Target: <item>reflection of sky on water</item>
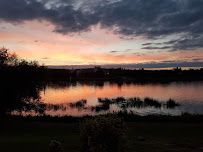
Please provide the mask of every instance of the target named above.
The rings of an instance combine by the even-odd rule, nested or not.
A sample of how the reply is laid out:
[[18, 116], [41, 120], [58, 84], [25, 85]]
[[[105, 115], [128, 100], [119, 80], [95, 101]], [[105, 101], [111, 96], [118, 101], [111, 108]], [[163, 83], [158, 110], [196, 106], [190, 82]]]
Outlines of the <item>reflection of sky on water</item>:
[[[167, 108], [165, 105], [160, 108], [155, 108], [154, 106], [136, 107], [129, 107], [125, 110], [141, 115], [154, 114], [160, 114], [179, 115], [186, 112], [193, 114], [203, 114], [203, 92], [202, 94], [203, 86], [203, 82], [176, 82], [164, 84], [157, 83], [151, 84], [128, 84], [124, 83], [124, 84], [120, 86], [116, 83], [105, 82], [100, 83], [88, 82], [78, 82], [74, 83], [64, 82], [59, 83], [48, 83], [45, 88], [45, 89], [40, 92], [41, 96], [41, 101], [48, 104], [63, 104], [66, 108], [66, 110], [61, 110], [60, 108], [56, 110], [50, 109], [45, 111], [46, 114], [54, 116], [58, 115], [59, 116], [70, 115], [79, 116], [93, 114], [93, 115], [100, 114], [104, 114], [110, 112], [117, 112], [124, 109], [115, 104], [109, 104], [110, 109], [100, 111], [92, 110], [92, 107], [100, 106], [102, 104], [98, 102], [98, 98], [106, 98], [113, 99], [118, 97], [131, 98], [138, 97], [142, 100], [147, 97], [157, 100], [161, 102], [165, 102], [171, 98], [182, 105], [172, 108]], [[85, 99], [87, 102], [83, 108], [69, 108], [70, 103], [74, 103], [81, 100], [81, 99]]]
[[121, 96], [126, 98], [133, 97], [138, 97], [143, 98], [148, 97], [153, 98], [159, 100], [168, 100], [170, 97], [178, 102], [191, 101], [198, 101], [202, 102], [203, 100], [203, 92], [202, 94], [203, 86], [203, 82], [175, 82], [168, 84], [123, 84], [120, 88], [116, 83], [110, 84], [112, 83], [106, 82], [104, 83], [103, 87], [94, 85], [95, 84], [81, 84], [78, 82], [75, 87], [70, 84], [70, 86], [57, 87], [56, 88], [57, 84], [51, 85], [48, 84], [45, 90], [45, 96], [43, 91], [41, 92], [41, 96], [44, 102], [47, 103], [55, 103], [53, 104], [62, 103], [68, 103], [78, 101], [82, 99], [86, 99], [88, 102], [88, 104], [95, 104], [95, 101], [97, 101], [97, 98], [116, 98]]
[[[127, 108], [128, 113], [129, 112], [133, 112], [135, 114], [142, 115], [155, 114], [174, 115], [181, 115], [181, 114], [186, 112], [192, 114], [203, 114], [203, 104], [197, 104], [196, 101], [193, 105], [193, 103], [187, 103], [181, 104], [181, 106], [173, 108], [174, 109], [164, 107], [158, 108], [153, 107], [149, 107], [137, 108], [139, 107]], [[92, 111], [89, 109], [82, 109], [78, 110], [77, 108], [73, 109], [68, 109], [65, 111], [60, 110], [60, 109], [56, 111], [50, 110], [52, 111], [46, 111], [46, 115], [47, 114], [55, 116], [57, 115], [59, 116], [70, 115], [77, 116], [90, 115], [94, 114], [93, 115], [103, 114], [111, 112], [117, 112], [123, 109], [120, 108], [116, 105], [111, 105], [109, 110], [105, 111], [104, 110], [98, 112]]]
[[132, 111], [133, 111], [133, 113], [141, 115], [153, 114], [157, 114], [172, 115], [181, 115], [183, 113], [187, 113], [185, 112], [192, 114], [203, 114], [203, 103], [195, 102], [191, 103], [193, 102], [186, 102], [184, 103], [185, 102], [181, 103], [181, 106], [177, 107], [176, 107], [173, 109], [168, 109], [164, 107], [158, 108], [152, 107], [140, 108], [142, 109], [138, 108], [134, 108], [128, 109]]

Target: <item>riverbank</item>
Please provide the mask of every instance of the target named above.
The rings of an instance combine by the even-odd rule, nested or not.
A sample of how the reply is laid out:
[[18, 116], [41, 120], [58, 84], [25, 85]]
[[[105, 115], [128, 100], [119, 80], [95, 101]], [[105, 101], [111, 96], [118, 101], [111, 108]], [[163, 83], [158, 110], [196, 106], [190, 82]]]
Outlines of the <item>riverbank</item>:
[[114, 113], [110, 113], [98, 115], [94, 115], [74, 116], [53, 116], [47, 115], [35, 116], [27, 115], [29, 116], [15, 115], [5, 115], [0, 117], [0, 121], [4, 122], [5, 121], [9, 120], [14, 121], [18, 120], [21, 121], [31, 121], [48, 122], [59, 123], [73, 123], [82, 121], [86, 119], [91, 119], [100, 116], [111, 117], [115, 117], [123, 119], [126, 122], [170, 122], [174, 123], [178, 122], [189, 123], [203, 123], [203, 115], [201, 114], [195, 114], [183, 113], [180, 115], [170, 115], [152, 114], [146, 115], [144, 116], [132, 113], [133, 112], [130, 113], [126, 111], [119, 111], [121, 112]]
[[[18, 120], [9, 120], [2, 122], [0, 127], [1, 131], [0, 141], [1, 151], [11, 152], [15, 151], [16, 152], [35, 152], [37, 151], [42, 152], [47, 151], [49, 144], [51, 140], [56, 140], [60, 141], [63, 145], [64, 151], [73, 152], [77, 152], [81, 151], [81, 146], [79, 126], [79, 122], [50, 122]], [[203, 122], [199, 123], [195, 122], [191, 123], [179, 122], [127, 122], [128, 132], [127, 130], [128, 148], [127, 152], [146, 152], [150, 151], [157, 152], [168, 152], [172, 151], [179, 152], [185, 151], [190, 152], [201, 152], [203, 143], [203, 134], [202, 130], [203, 126]], [[143, 141], [136, 137], [139, 136], [143, 137]]]

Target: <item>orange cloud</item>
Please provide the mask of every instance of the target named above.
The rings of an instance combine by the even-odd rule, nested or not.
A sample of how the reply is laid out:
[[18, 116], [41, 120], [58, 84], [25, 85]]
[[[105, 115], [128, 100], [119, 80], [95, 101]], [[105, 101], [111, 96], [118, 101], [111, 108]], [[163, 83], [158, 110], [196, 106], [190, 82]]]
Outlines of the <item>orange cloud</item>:
[[[179, 59], [184, 60], [191, 61], [196, 58], [203, 58], [203, 54], [202, 51], [189, 52], [178, 52], [168, 53], [164, 52], [160, 53], [154, 52], [150, 54], [143, 50], [139, 50], [140, 45], [145, 41], [141, 39], [133, 41], [134, 40], [125, 40], [121, 39], [116, 35], [111, 32], [104, 29], [100, 29], [100, 25], [92, 26], [92, 30], [93, 31], [72, 36], [68, 35], [63, 35], [58, 33], [52, 32], [55, 26], [50, 23], [45, 21], [41, 22], [35, 20], [33, 21], [28, 21], [23, 24], [18, 25], [14, 25], [7, 23], [3, 23], [4, 28], [0, 28], [0, 41], [2, 45], [17, 53], [20, 57], [25, 58], [29, 60], [37, 60], [44, 63], [48, 65], [77, 64], [102, 64], [133, 63], [137, 63], [155, 61], [159, 62], [166, 60], [177, 60]], [[146, 55], [137, 55], [132, 53], [136, 52], [128, 52], [122, 55], [109, 54], [110, 51], [115, 50], [125, 50], [128, 49], [134, 49], [142, 52]]]

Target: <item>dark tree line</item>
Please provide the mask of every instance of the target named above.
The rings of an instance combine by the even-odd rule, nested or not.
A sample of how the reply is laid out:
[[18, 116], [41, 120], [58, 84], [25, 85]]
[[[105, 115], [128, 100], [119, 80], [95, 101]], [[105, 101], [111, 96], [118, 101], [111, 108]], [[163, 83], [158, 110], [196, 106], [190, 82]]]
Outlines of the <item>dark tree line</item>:
[[12, 53], [5, 48], [6, 47], [1, 47], [3, 48], [0, 48], [0, 69], [1, 77], [2, 77], [0, 81], [10, 80], [14, 80], [15, 79], [17, 81], [21, 79], [22, 80], [28, 80], [39, 79], [42, 77], [45, 70], [45, 67], [39, 65], [38, 61], [30, 61], [23, 59], [19, 58], [17, 54], [16, 53]]
[[7, 48], [3, 47], [1, 48], [0, 49], [0, 67], [1, 69], [11, 67], [32, 67], [36, 68], [40, 66], [39, 65], [37, 61], [30, 61], [30, 62], [24, 59], [22, 59], [18, 58], [17, 54], [15, 53], [13, 53], [9, 52]]
[[33, 81], [33, 78], [36, 78], [43, 69], [40, 67], [37, 61], [29, 61], [22, 59], [19, 58], [16, 53], [12, 53], [5, 48], [6, 47], [1, 47], [3, 48], [0, 48], [0, 118], [3, 117], [14, 110], [19, 111], [17, 112], [33, 110], [41, 112], [44, 110], [41, 103], [39, 102], [40, 96], [39, 92], [41, 88], [37, 82]]

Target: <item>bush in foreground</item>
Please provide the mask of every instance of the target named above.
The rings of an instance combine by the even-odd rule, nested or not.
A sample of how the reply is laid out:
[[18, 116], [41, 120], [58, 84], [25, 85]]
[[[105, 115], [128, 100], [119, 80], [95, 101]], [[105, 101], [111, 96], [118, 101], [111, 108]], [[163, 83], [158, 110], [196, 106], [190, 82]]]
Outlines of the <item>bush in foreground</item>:
[[126, 135], [127, 128], [125, 122], [119, 118], [115, 117], [110, 117], [100, 116], [91, 119], [87, 119], [82, 122], [81, 121], [80, 128], [81, 138], [83, 146], [83, 151], [86, 152], [125, 152], [127, 147], [127, 139], [125, 133]]
[[48, 150], [48, 152], [63, 152], [63, 148], [62, 144], [58, 141], [54, 140], [53, 139], [49, 145]]

